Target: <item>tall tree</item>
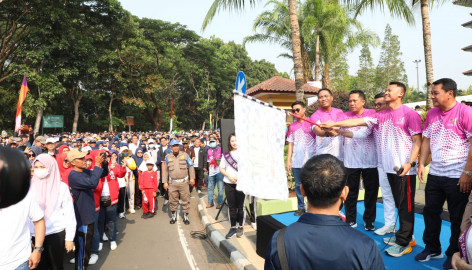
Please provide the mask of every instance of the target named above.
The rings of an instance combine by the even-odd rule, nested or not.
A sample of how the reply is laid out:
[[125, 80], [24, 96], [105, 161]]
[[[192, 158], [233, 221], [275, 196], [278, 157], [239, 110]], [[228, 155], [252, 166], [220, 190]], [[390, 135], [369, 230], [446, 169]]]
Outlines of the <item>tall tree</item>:
[[364, 43], [361, 50], [359, 58], [359, 68], [357, 74], [358, 80], [357, 78], [357, 83], [356, 88], [363, 89], [370, 100], [375, 96], [376, 92], [374, 83], [375, 75], [375, 70], [373, 66], [373, 61], [370, 50], [368, 44]]
[[442, 0], [412, 0], [412, 5], [410, 6], [407, 1], [401, 0], [342, 0], [345, 2], [355, 6], [356, 11], [356, 15], [359, 14], [367, 9], [373, 9], [376, 7], [383, 9], [387, 7], [391, 14], [396, 17], [404, 18], [409, 24], [414, 24], [414, 17], [411, 8], [419, 4], [421, 8], [422, 25], [426, 73], [427, 88], [426, 97], [426, 108], [429, 109], [432, 107], [431, 92], [434, 79], [433, 72], [432, 50], [431, 41], [431, 30], [429, 12], [429, 6], [435, 3], [442, 3]]
[[[297, 8], [297, 0], [288, 0], [290, 24], [292, 44], [292, 53], [294, 64], [294, 70], [296, 89], [296, 99], [300, 101], [304, 100], [304, 93], [302, 89], [304, 82], [304, 77], [302, 57], [300, 45], [301, 45], [300, 35], [300, 31], [298, 19]], [[216, 12], [222, 9], [242, 9], [248, 1], [250, 5], [254, 6], [257, 0], [214, 0], [204, 20], [202, 27], [203, 31], [207, 27], [209, 23], [213, 18], [215, 16]]]
[[389, 82], [394, 81], [399, 81], [407, 83], [407, 77], [405, 71], [404, 64], [400, 58], [402, 54], [400, 48], [400, 42], [398, 36], [392, 33], [391, 27], [387, 24], [385, 31], [385, 35], [382, 44], [379, 62], [376, 69], [375, 84], [376, 91], [381, 91], [387, 87]]

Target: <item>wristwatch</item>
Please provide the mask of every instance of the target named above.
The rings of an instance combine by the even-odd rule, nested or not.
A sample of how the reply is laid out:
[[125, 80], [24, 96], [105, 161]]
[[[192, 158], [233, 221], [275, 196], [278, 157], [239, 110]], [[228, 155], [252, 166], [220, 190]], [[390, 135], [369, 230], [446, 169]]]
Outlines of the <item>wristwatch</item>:
[[472, 176], [472, 172], [465, 170], [464, 169], [463, 173], [469, 176]]
[[415, 167], [416, 166], [416, 162], [414, 161], [413, 161], [409, 163], [411, 166], [411, 167]]
[[42, 247], [34, 247], [34, 250], [38, 250], [41, 254], [44, 250], [44, 247], [40, 246]]

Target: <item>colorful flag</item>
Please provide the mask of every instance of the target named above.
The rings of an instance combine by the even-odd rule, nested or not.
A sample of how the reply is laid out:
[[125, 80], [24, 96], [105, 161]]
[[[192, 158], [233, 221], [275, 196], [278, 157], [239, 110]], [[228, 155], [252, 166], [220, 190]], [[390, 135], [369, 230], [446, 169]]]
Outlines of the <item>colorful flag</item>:
[[20, 90], [18, 103], [17, 108], [15, 126], [15, 131], [18, 131], [21, 125], [21, 119], [22, 105], [26, 97], [29, 90], [27, 83], [26, 75], [24, 75], [24, 76], [21, 88]]

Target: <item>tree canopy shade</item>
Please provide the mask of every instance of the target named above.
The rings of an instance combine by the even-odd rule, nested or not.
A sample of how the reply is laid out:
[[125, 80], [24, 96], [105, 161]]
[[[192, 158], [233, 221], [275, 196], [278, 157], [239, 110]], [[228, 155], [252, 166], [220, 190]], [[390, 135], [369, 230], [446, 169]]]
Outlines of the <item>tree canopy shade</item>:
[[86, 130], [91, 131], [125, 129], [125, 116], [135, 115], [135, 128], [141, 130], [152, 129], [163, 130], [168, 128], [171, 98], [174, 100], [174, 127], [179, 128], [199, 128], [208, 123], [210, 112], [215, 120], [232, 116], [232, 92], [237, 71], [242, 70], [246, 73], [249, 85], [254, 85], [278, 73], [273, 64], [264, 60], [252, 61], [243, 46], [232, 42], [226, 43], [215, 37], [204, 39], [181, 24], [145, 18], [139, 19], [123, 9], [117, 0], [105, 0], [87, 1], [83, 0], [55, 1], [21, 1], [4, 0], [0, 5], [0, 37], [3, 41], [0, 59], [0, 76], [0, 127], [9, 130], [13, 129], [16, 108], [10, 104], [16, 104], [23, 74], [27, 75], [30, 91], [23, 106], [24, 122], [31, 125], [36, 121], [35, 130], [40, 130], [41, 115], [53, 114], [64, 115], [65, 131]]

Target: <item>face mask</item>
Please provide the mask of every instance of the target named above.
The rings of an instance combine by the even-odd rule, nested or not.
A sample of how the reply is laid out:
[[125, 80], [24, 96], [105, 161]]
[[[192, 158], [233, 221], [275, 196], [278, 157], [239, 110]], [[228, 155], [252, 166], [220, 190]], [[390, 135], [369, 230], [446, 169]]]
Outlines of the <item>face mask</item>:
[[47, 177], [49, 172], [48, 171], [47, 169], [35, 169], [34, 171], [34, 175], [40, 179], [43, 179]]
[[211, 144], [210, 142], [210, 147], [212, 148], [216, 148], [217, 145], [216, 142], [212, 142]]

